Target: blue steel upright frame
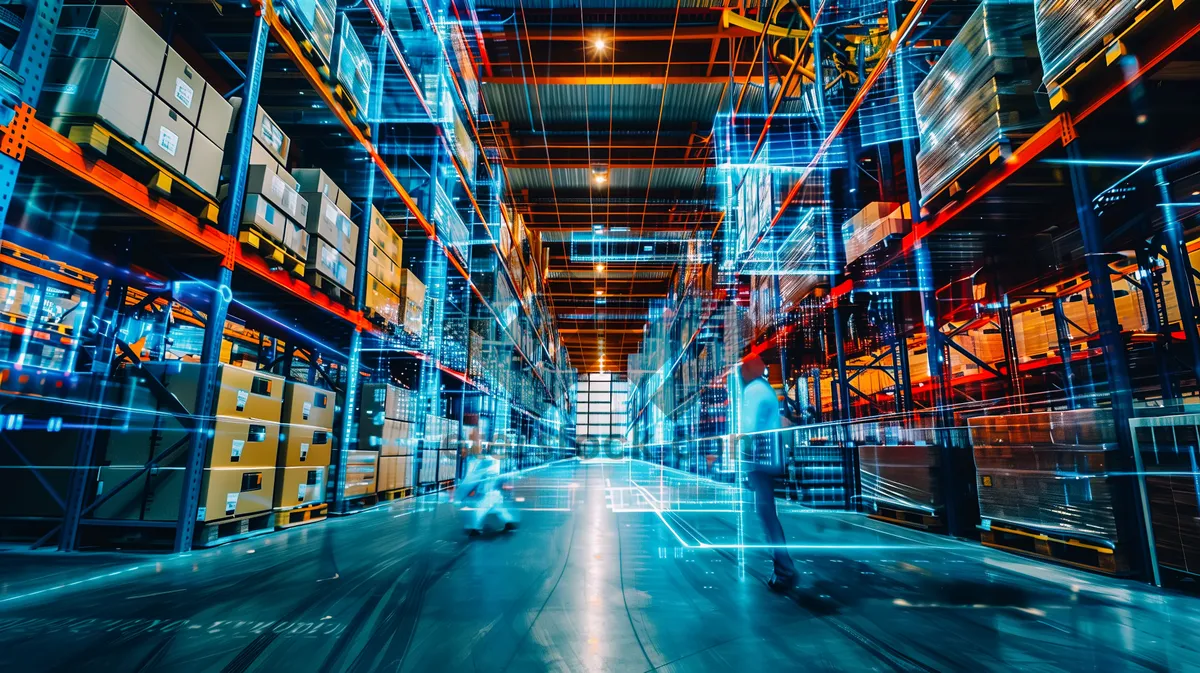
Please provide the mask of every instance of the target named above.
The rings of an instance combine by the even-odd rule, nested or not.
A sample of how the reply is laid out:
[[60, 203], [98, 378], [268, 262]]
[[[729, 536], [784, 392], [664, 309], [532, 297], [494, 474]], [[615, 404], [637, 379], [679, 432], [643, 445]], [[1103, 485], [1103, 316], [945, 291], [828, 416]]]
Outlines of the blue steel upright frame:
[[[50, 49], [62, 10], [63, 0], [24, 0], [26, 14], [22, 28], [9, 55], [8, 68], [16, 73], [17, 80], [0, 73], [0, 126], [8, 126], [15, 117], [14, 106], [23, 103], [36, 108], [50, 58]], [[8, 208], [13, 195], [21, 162], [18, 158], [0, 152], [0, 238], [7, 218]]]
[[[232, 269], [223, 265], [218, 268], [213, 295], [208, 309], [200, 355], [202, 370], [192, 411], [195, 416], [196, 427], [189, 437], [183, 488], [181, 493], [174, 545], [176, 553], [191, 550], [209, 437], [214, 423], [211, 412], [216, 400], [216, 388], [224, 326], [231, 298]], [[249, 168], [252, 139], [269, 33], [268, 25], [261, 11], [256, 11], [252, 20], [251, 37], [245, 71], [247, 75], [241, 105], [234, 121], [228, 196], [218, 215], [218, 229], [232, 237], [237, 237]]]

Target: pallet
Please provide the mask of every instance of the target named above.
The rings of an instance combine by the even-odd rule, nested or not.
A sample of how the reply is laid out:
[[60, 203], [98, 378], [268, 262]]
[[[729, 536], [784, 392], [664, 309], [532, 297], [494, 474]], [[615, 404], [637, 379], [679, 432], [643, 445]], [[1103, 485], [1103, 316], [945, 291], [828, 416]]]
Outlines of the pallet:
[[300, 47], [304, 56], [314, 67], [324, 80], [328, 82], [332, 80], [331, 64], [322, 52], [318, 49], [308, 33], [307, 28], [297, 21], [288, 8], [281, 3], [273, 3], [277, 15], [280, 21]]
[[1007, 138], [994, 144], [964, 168], [944, 186], [926, 198], [920, 207], [931, 214], [935, 214], [980, 180], [997, 164], [1011, 156], [1013, 148], [1019, 146], [1024, 138], [1019, 136], [1013, 138]]
[[379, 492], [376, 494], [378, 502], [385, 502], [409, 498], [413, 495], [413, 487], [402, 487], [402, 488]]
[[325, 520], [328, 512], [328, 503], [317, 503], [315, 504], [288, 509], [276, 509], [275, 529], [280, 530]]
[[344, 108], [348, 116], [357, 124], [364, 135], [369, 136], [370, 127], [362, 108], [356, 100], [344, 86], [340, 83], [334, 83], [333, 92], [335, 100]]
[[262, 232], [257, 227], [242, 225], [247, 228], [241, 229], [238, 234], [238, 240], [242, 246], [255, 252], [267, 261], [267, 266], [272, 270], [285, 270], [290, 274], [299, 278], [305, 276], [306, 266], [304, 260], [278, 242]]
[[386, 334], [396, 336], [403, 330], [401, 326], [390, 318], [369, 307], [364, 307], [363, 312], [364, 317], [370, 322], [378, 327]]
[[1051, 561], [1065, 565], [1114, 576], [1124, 576], [1132, 574], [1129, 562], [1122, 549], [1103, 546], [1087, 541], [1065, 536], [1054, 536], [1005, 522], [1000, 525], [994, 523], [981, 532], [981, 541], [984, 546]]
[[214, 198], [201, 190], [195, 183], [164, 165], [142, 145], [108, 128], [98, 121], [80, 122], [66, 120], [55, 126], [65, 126], [65, 135], [94, 159], [101, 158], [119, 170], [143, 182], [151, 193], [178, 206], [198, 218], [201, 223], [208, 225], [217, 224], [218, 205]]
[[945, 525], [943, 520], [935, 514], [932, 514], [883, 505], [878, 505], [876, 511], [867, 515], [872, 519], [926, 531], [935, 531], [944, 530]]
[[275, 531], [276, 512], [272, 511], [264, 512], [234, 517], [210, 522], [197, 522], [195, 529], [195, 536], [193, 544], [194, 548], [208, 548]]
[[1126, 77], [1120, 62], [1124, 56], [1133, 55], [1140, 64], [1152, 59], [1157, 48], [1185, 35], [1188, 30], [1195, 26], [1200, 3], [1186, 0], [1159, 0], [1129, 17], [1126, 23], [1115, 30], [1092, 53], [1082, 56], [1076, 66], [1047, 83], [1051, 110], [1070, 109], [1069, 103], [1088, 100], [1088, 94], [1097, 92]]
[[354, 294], [333, 280], [315, 270], [307, 270], [304, 275], [305, 280], [314, 288], [325, 294], [335, 301], [348, 307], [353, 307], [354, 303]]

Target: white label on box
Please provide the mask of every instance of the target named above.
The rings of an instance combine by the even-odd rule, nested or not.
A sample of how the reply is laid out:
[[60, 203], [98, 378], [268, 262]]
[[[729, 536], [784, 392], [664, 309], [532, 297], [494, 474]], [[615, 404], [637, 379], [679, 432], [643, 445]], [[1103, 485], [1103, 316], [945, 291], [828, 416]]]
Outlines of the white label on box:
[[337, 227], [342, 236], [349, 237], [351, 228], [350, 229], [351, 220], [339, 211], [338, 214]]
[[301, 443], [299, 449], [300, 447], [300, 460], [302, 461], [306, 460], [310, 445], [307, 443]]
[[165, 127], [160, 127], [160, 133], [158, 142], [159, 146], [173, 156], [176, 154], [178, 147], [178, 135]]
[[306, 491], [306, 484], [302, 483], [298, 485], [298, 491], [297, 496], [298, 500], [302, 501], [305, 499]]
[[231, 453], [231, 462], [239, 462], [242, 454], [245, 443], [245, 440], [232, 440]]
[[249, 391], [243, 390], [239, 390], [237, 393], [237, 411], [243, 411], [248, 400]]
[[227, 493], [225, 515], [231, 515], [235, 513], [239, 496], [239, 492], [234, 492], [230, 493]]
[[272, 175], [271, 177], [269, 189], [271, 194], [276, 202], [282, 202], [285, 194], [286, 184], [283, 180], [276, 175]]
[[194, 89], [181, 78], [176, 78], [176, 81], [174, 94], [176, 99], [186, 107], [190, 109], [193, 103]]
[[338, 222], [338, 218], [341, 214], [339, 210], [331, 203], [323, 203], [322, 218], [332, 222], [337, 229]]
[[302, 406], [302, 417], [305, 421], [309, 419], [312, 407], [312, 401], [305, 401]]

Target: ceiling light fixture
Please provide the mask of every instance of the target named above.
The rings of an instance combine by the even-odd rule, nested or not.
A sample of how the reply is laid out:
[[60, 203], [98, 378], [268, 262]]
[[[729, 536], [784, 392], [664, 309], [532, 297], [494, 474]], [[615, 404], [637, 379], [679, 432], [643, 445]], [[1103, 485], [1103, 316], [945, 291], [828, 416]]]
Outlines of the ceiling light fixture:
[[605, 51], [607, 47], [607, 41], [602, 37], [598, 37], [593, 40], [592, 45], [595, 50], [599, 52]]

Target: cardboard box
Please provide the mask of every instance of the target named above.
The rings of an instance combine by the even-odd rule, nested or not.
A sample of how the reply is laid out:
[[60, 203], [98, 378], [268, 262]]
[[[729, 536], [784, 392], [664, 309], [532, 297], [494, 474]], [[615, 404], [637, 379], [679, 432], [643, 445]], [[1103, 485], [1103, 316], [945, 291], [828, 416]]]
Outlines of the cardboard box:
[[383, 250], [372, 241], [369, 247], [369, 256], [367, 262], [368, 275], [377, 279], [394, 294], [398, 296], [400, 286], [399, 267], [396, 262], [389, 258]]
[[[290, 148], [290, 139], [259, 105], [256, 114], [253, 135], [272, 156], [281, 164], [286, 166], [287, 158]], [[230, 131], [242, 102], [241, 97], [234, 97], [229, 100], [232, 106], [231, 124]]]
[[294, 466], [277, 469], [273, 503], [274, 509], [289, 509], [323, 502], [325, 494], [325, 467]]
[[380, 457], [379, 462], [377, 488], [380, 492], [394, 490], [413, 486], [412, 476], [413, 478], [412, 468], [413, 456], [394, 456]]
[[398, 275], [401, 279], [399, 295], [403, 314], [403, 325], [406, 331], [417, 335], [421, 334], [423, 326], [425, 295], [425, 285], [408, 269], [401, 269]]
[[298, 191], [324, 195], [336, 201], [336, 197], [340, 193], [340, 189], [334, 181], [322, 170], [318, 168], [297, 168], [292, 171], [292, 175], [298, 183]]
[[65, 126], [82, 118], [99, 120], [109, 127], [138, 143], [143, 137], [153, 98], [152, 92], [118, 63], [108, 59], [70, 59], [56, 58], [51, 60], [46, 75], [39, 111], [53, 118], [52, 127], [65, 132]]
[[307, 192], [300, 194], [308, 203], [306, 226], [308, 232], [328, 242], [352, 263], [356, 261], [359, 231], [358, 226], [339, 210], [331, 199], [319, 193]]
[[205, 88], [198, 118], [196, 125], [196, 129], [223, 150], [227, 139], [232, 120], [233, 109], [231, 104], [223, 98], [221, 94], [210, 85]]
[[277, 463], [278, 467], [309, 466], [322, 466], [330, 464], [333, 442], [333, 430], [329, 428], [318, 428], [310, 425], [292, 424], [282, 426]]
[[310, 237], [307, 261], [307, 270], [314, 271], [331, 280], [347, 290], [353, 292], [355, 267], [353, 263], [343, 255], [327, 241], [316, 237]]
[[283, 394], [281, 422], [287, 425], [304, 425], [320, 429], [332, 430], [334, 422], [334, 413], [336, 405], [336, 393], [321, 387], [290, 381], [285, 381]]
[[[246, 187], [246, 195], [255, 194], [262, 196], [291, 219], [302, 222], [307, 218], [309, 207], [307, 201], [292, 187], [285, 171], [277, 172], [278, 164], [272, 161], [268, 164], [251, 164], [248, 168]], [[221, 188], [220, 196], [223, 201], [228, 191], [228, 185]]]
[[256, 194], [247, 194], [241, 222], [243, 226], [252, 225], [262, 234], [277, 242], [282, 243], [286, 232], [287, 217], [284, 213], [269, 202], [263, 196]]
[[257, 138], [252, 138], [250, 160], [251, 165], [259, 164], [264, 165], [273, 166], [277, 173], [283, 170], [276, 158]]
[[210, 447], [208, 467], [219, 469], [231, 467], [252, 468], [275, 468], [277, 461], [280, 439], [280, 426], [278, 421], [251, 419], [218, 417], [214, 426], [214, 434]]
[[344, 191], [339, 190], [336, 200], [336, 204], [346, 217], [351, 217], [352, 203], [348, 194]]
[[165, 41], [129, 7], [124, 5], [104, 6], [89, 4], [81, 6], [66, 6], [62, 8], [52, 46], [53, 55], [80, 58], [111, 59], [122, 65], [129, 73], [151, 91], [158, 87], [167, 49]]
[[204, 474], [201, 507], [197, 514], [198, 519], [205, 522], [268, 511], [272, 508], [276, 474], [274, 468], [249, 470], [206, 470]]
[[[216, 415], [222, 417], [267, 420], [277, 423], [281, 416], [284, 378], [262, 371], [251, 371], [229, 365], [219, 364]], [[202, 368], [198, 363], [172, 361], [168, 362], [150, 362], [143, 365], [146, 370], [157, 376], [188, 410], [195, 408], [195, 397]]]
[[222, 150], [208, 138], [202, 134], [194, 133], [186, 167], [185, 175], [210, 196], [217, 196], [223, 155]]
[[398, 265], [402, 260], [403, 240], [391, 225], [373, 205], [369, 211], [369, 238], [375, 245], [379, 247], [382, 253]]
[[384, 283], [372, 275], [368, 275], [364, 298], [364, 307], [380, 315], [390, 323], [400, 325], [402, 318], [400, 312], [400, 301], [398, 295]]
[[347, 452], [347, 465], [346, 469], [344, 493], [347, 497], [355, 497], [376, 492], [376, 486], [378, 462], [378, 453], [374, 451], [353, 450]]
[[194, 126], [198, 121], [204, 95], [207, 84], [174, 49], [168, 46], [160, 80], [157, 86], [157, 95]]
[[303, 260], [307, 259], [310, 237], [303, 225], [293, 220], [285, 219], [283, 241], [284, 247], [291, 251]]
[[412, 424], [404, 421], [385, 419], [378, 435], [380, 456], [397, 456], [414, 454], [416, 442], [412, 432]]
[[189, 122], [160, 98], [154, 97], [147, 126], [141, 142], [151, 153], [180, 174], [185, 174], [194, 129]]

